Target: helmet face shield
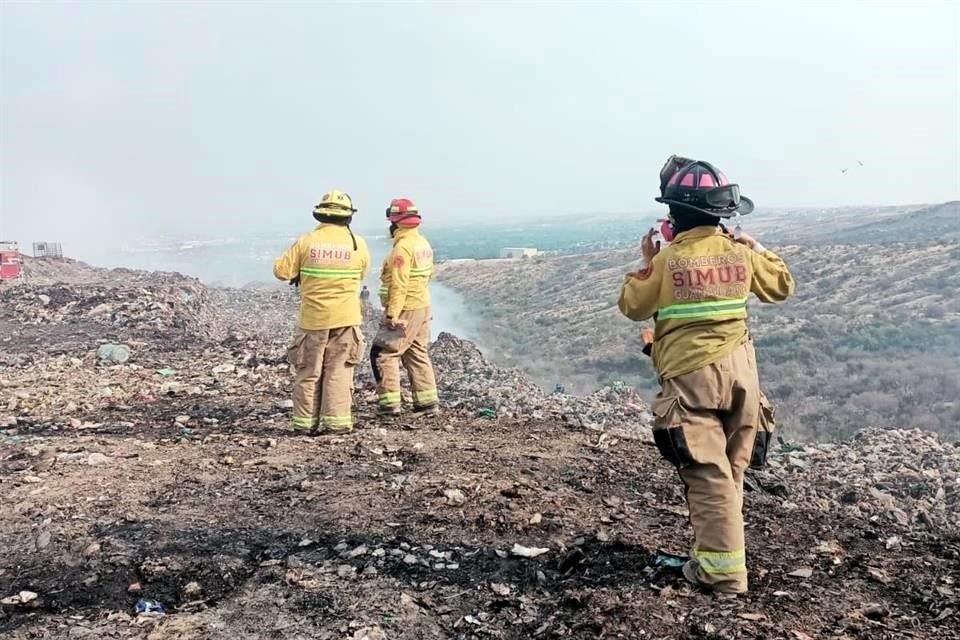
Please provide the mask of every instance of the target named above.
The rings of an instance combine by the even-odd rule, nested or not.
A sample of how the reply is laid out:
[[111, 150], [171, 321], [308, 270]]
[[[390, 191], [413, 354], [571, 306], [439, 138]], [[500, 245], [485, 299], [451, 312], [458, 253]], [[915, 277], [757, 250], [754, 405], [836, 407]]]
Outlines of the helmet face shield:
[[741, 197], [738, 184], [729, 184], [708, 190], [703, 193], [703, 198], [705, 202], [710, 208], [721, 209], [735, 208], [739, 206]]
[[655, 199], [666, 204], [680, 206], [718, 217], [730, 217], [734, 215], [745, 215], [753, 211], [754, 205], [750, 199], [741, 195], [739, 185], [730, 183], [725, 175], [713, 165], [704, 161], [693, 161], [675, 156], [671, 156], [660, 171], [661, 196]]

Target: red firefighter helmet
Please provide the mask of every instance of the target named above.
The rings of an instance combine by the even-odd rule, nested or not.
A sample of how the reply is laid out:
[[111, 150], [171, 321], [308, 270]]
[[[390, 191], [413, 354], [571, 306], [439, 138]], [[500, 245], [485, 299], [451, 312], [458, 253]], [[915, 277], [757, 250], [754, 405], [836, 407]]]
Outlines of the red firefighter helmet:
[[421, 220], [421, 215], [418, 208], [414, 202], [407, 198], [394, 198], [386, 210], [386, 218], [392, 223], [402, 226], [416, 226], [420, 224]]

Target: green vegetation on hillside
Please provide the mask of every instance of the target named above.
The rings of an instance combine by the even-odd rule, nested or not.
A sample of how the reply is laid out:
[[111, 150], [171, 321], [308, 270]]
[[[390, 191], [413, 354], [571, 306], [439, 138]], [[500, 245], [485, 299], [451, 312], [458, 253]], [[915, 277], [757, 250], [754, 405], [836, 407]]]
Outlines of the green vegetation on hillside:
[[[930, 219], [882, 213], [887, 223], [865, 224], [914, 241], [823, 245], [815, 243], [779, 248], [798, 282], [797, 297], [780, 306], [751, 303], [751, 327], [758, 343], [762, 382], [778, 406], [780, 422], [791, 437], [827, 439], [846, 437], [864, 427], [921, 427], [960, 439], [960, 273], [954, 268], [960, 255], [960, 241], [938, 239], [960, 228], [960, 217], [951, 217], [955, 202], [934, 209]], [[443, 281], [464, 293], [469, 305], [484, 319], [484, 344], [493, 345], [496, 356], [521, 365], [544, 384], [563, 382], [568, 390], [586, 391], [598, 384], [619, 380], [651, 391], [657, 385], [648, 359], [640, 353], [640, 326], [622, 317], [615, 305], [624, 273], [637, 264], [638, 249], [622, 249], [529, 262], [483, 262], [446, 265], [439, 274]]]

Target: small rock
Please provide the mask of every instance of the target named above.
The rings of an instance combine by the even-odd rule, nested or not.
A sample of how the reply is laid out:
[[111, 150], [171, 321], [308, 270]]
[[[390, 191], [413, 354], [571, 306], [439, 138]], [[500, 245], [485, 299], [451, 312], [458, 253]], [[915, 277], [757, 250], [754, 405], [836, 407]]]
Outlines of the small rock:
[[366, 546], [361, 545], [355, 548], [349, 552], [348, 556], [351, 558], [356, 558], [367, 554], [368, 550]]
[[447, 503], [451, 505], [461, 505], [465, 503], [467, 498], [461, 490], [457, 489], [446, 489], [443, 493], [447, 500]]
[[788, 466], [800, 469], [805, 469], [809, 466], [808, 462], [798, 457], [794, 456], [788, 456]]
[[881, 604], [874, 603], [872, 604], [868, 604], [863, 610], [863, 615], [867, 618], [873, 620], [878, 620], [887, 617], [890, 613], [888, 608]]
[[127, 589], [128, 593], [133, 594], [138, 594], [142, 592], [142, 587], [139, 582], [135, 582], [130, 584]]
[[340, 542], [333, 548], [335, 552], [341, 553], [345, 551], [349, 548], [348, 544], [345, 542]]
[[94, 452], [89, 455], [87, 459], [87, 464], [90, 466], [99, 466], [108, 464], [112, 462], [111, 458], [103, 454], [98, 452]]
[[378, 575], [378, 570], [375, 566], [371, 565], [365, 568], [362, 575], [369, 576], [374, 576]]
[[387, 640], [387, 634], [378, 626], [374, 625], [374, 626], [360, 629], [354, 633], [351, 640]]
[[410, 565], [414, 565], [419, 562], [418, 558], [412, 554], [406, 554], [403, 559], [403, 563]]
[[35, 600], [39, 597], [37, 593], [29, 591], [21, 591], [18, 595], [21, 604], [27, 604]]
[[766, 620], [767, 617], [763, 614], [757, 613], [743, 613], [739, 614], [740, 618], [750, 621], [759, 621]]
[[279, 401], [275, 404], [278, 408], [287, 409], [292, 409], [294, 404], [290, 398], [285, 400]]
[[543, 517], [541, 513], [537, 513], [532, 515], [529, 521], [529, 525], [539, 525], [542, 521]]
[[507, 585], [500, 583], [491, 583], [490, 585], [491, 591], [500, 596], [506, 597], [511, 594], [511, 588]]
[[356, 570], [352, 565], [346, 564], [337, 566], [337, 575], [342, 578], [349, 577], [353, 576]]
[[812, 577], [814, 570], [809, 567], [801, 567], [787, 574], [787, 575], [791, 577], [795, 577], [805, 579]]
[[45, 530], [38, 535], [36, 539], [36, 548], [40, 550], [44, 549], [49, 546], [51, 540], [51, 536], [50, 532]]
[[373, 551], [371, 555], [376, 558], [382, 558], [386, 555], [386, 551], [382, 548], [378, 548]]
[[189, 423], [191, 419], [191, 416], [185, 415], [180, 415], [175, 418], [175, 423], [181, 425]]
[[186, 584], [183, 588], [183, 592], [185, 596], [189, 597], [193, 597], [199, 595], [202, 591], [202, 587], [197, 581], [193, 581]]
[[89, 558], [99, 554], [101, 550], [101, 544], [98, 542], [93, 542], [86, 547], [83, 552], [84, 556]]
[[875, 568], [868, 568], [868, 573], [873, 580], [882, 584], [890, 584], [892, 580], [883, 570]]

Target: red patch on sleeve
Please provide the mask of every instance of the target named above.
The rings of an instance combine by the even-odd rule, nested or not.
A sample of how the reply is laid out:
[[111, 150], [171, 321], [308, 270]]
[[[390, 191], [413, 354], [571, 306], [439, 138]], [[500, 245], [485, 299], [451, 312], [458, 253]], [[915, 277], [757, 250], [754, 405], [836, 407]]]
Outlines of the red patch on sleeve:
[[405, 258], [401, 255], [396, 255], [393, 259], [393, 268], [402, 268], [405, 263]]

